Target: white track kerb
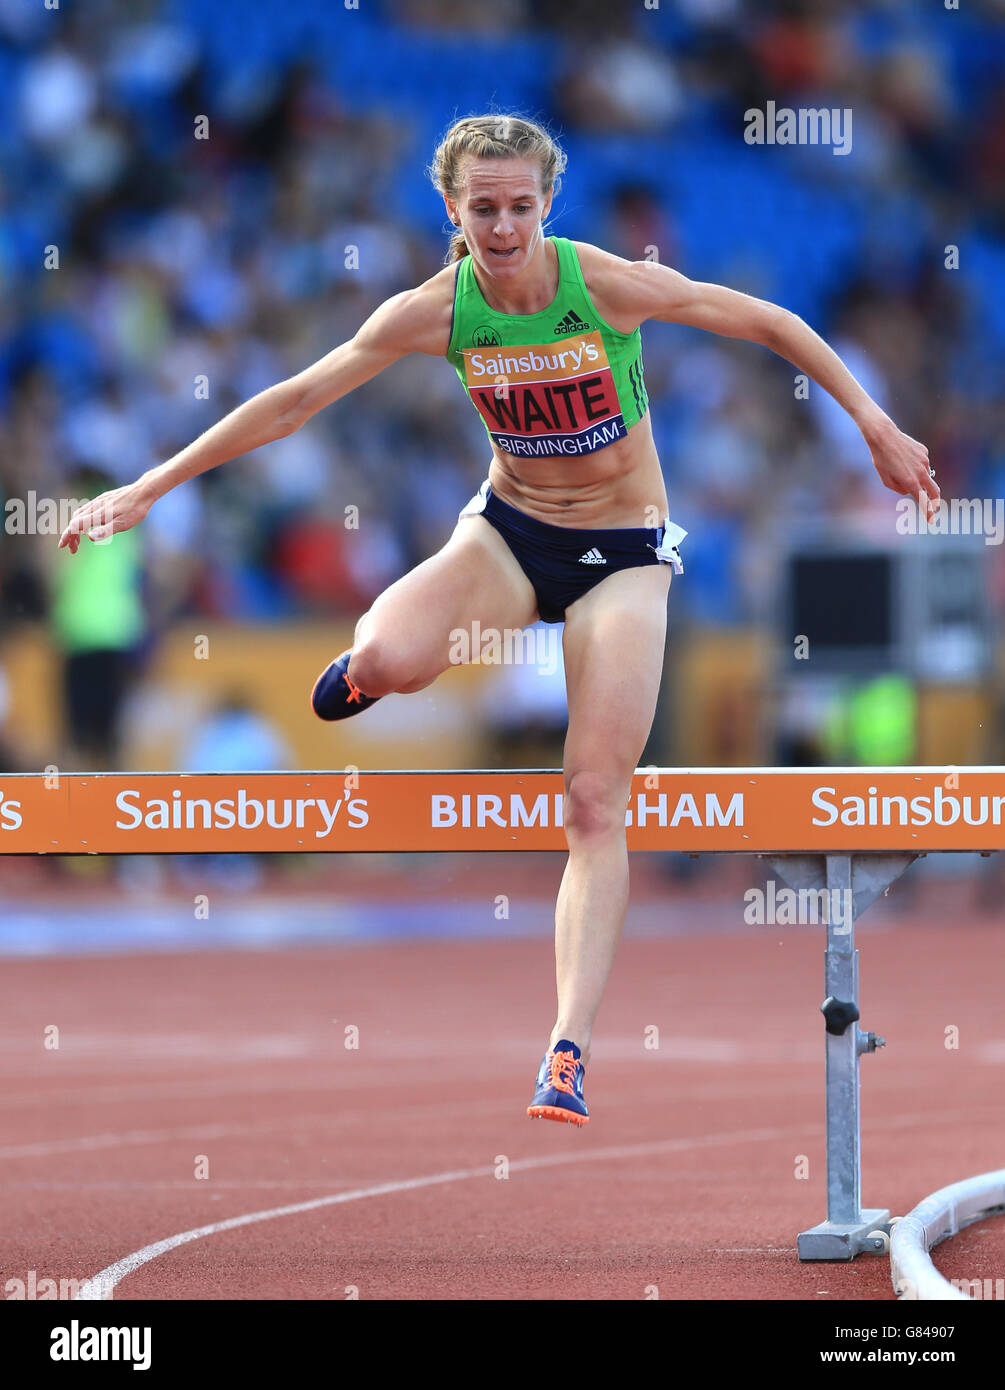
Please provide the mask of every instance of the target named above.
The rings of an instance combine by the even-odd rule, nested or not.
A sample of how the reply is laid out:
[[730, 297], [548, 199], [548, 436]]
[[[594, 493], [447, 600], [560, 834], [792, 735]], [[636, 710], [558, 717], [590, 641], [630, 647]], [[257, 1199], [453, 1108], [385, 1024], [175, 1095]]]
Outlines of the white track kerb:
[[945, 1278], [934, 1266], [929, 1253], [935, 1245], [978, 1220], [1005, 1213], [1005, 1168], [951, 1184], [928, 1196], [906, 1216], [893, 1223], [890, 1242], [891, 1276], [895, 1293], [902, 1299], [931, 1301], [958, 1300], [971, 1301], [970, 1296]]

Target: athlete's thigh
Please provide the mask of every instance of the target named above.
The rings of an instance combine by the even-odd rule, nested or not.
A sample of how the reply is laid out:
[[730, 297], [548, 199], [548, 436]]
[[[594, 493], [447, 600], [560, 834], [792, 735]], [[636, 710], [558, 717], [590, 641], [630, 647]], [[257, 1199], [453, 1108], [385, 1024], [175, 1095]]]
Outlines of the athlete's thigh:
[[452, 535], [442, 549], [390, 586], [376, 600], [357, 626], [356, 641], [377, 641], [403, 655], [407, 653], [440, 670], [452, 664], [451, 651], [457, 651], [456, 632], [471, 634], [476, 620], [481, 631], [523, 628], [537, 619], [537, 603], [533, 588], [502, 536], [480, 514], [460, 518]]
[[569, 607], [566, 614], [564, 645], [569, 721], [564, 763], [566, 783], [579, 771], [589, 770], [623, 778], [635, 771], [651, 729], [662, 676], [666, 629], [667, 596], [671, 577], [670, 566], [661, 564], [626, 569], [608, 577]]

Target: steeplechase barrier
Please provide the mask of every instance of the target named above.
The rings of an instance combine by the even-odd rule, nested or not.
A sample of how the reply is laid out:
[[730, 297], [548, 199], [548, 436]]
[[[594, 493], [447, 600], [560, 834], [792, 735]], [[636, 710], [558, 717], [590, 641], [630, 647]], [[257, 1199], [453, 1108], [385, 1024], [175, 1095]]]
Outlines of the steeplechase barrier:
[[[914, 1289], [931, 1287], [904, 1244], [921, 1223], [929, 1247], [946, 1233], [944, 1215], [927, 1209], [944, 1189], [891, 1229], [890, 1210], [861, 1206], [860, 1057], [884, 1045], [884, 1039], [859, 1027], [858, 952], [854, 944], [854, 922], [919, 856], [940, 852], [992, 853], [1005, 848], [1005, 767], [756, 768], [714, 769], [641, 768], [634, 777], [626, 812], [628, 847], [633, 851], [754, 854], [763, 859], [793, 888], [851, 908], [826, 914], [825, 991], [827, 1218], [798, 1236], [798, 1255], [804, 1261], [843, 1260], [896, 1248], [899, 1277]], [[563, 776], [558, 770], [366, 771], [349, 768], [341, 772], [32, 774], [0, 776], [0, 854], [138, 854], [564, 851]], [[950, 1228], [963, 1211], [989, 1214], [1000, 1198], [1000, 1173], [970, 1180], [964, 1206], [948, 1207]]]

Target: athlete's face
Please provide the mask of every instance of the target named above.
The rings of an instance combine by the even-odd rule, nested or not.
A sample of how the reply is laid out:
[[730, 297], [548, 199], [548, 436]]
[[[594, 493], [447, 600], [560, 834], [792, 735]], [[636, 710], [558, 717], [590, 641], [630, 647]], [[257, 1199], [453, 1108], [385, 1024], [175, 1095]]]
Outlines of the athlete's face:
[[514, 158], [477, 160], [469, 157], [464, 167], [460, 194], [456, 203], [445, 197], [448, 214], [463, 233], [469, 250], [481, 267], [493, 276], [509, 279], [520, 273], [543, 244], [542, 222], [550, 209], [553, 194], [542, 192], [540, 164], [536, 161]]

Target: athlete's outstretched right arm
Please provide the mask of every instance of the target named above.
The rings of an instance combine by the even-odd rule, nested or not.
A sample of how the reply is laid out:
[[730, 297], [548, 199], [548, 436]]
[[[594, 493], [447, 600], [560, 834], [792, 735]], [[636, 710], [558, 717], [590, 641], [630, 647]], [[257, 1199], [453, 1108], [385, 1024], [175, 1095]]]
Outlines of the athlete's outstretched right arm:
[[175, 456], [152, 469], [133, 482], [92, 499], [74, 512], [58, 543], [75, 554], [84, 535], [99, 542], [142, 521], [155, 501], [175, 486], [262, 445], [290, 435], [321, 409], [351, 392], [403, 356], [415, 351], [444, 356], [450, 327], [443, 328], [443, 293], [431, 292], [439, 276], [416, 289], [403, 292], [382, 303], [352, 338], [300, 373], [265, 390], [235, 409]]

